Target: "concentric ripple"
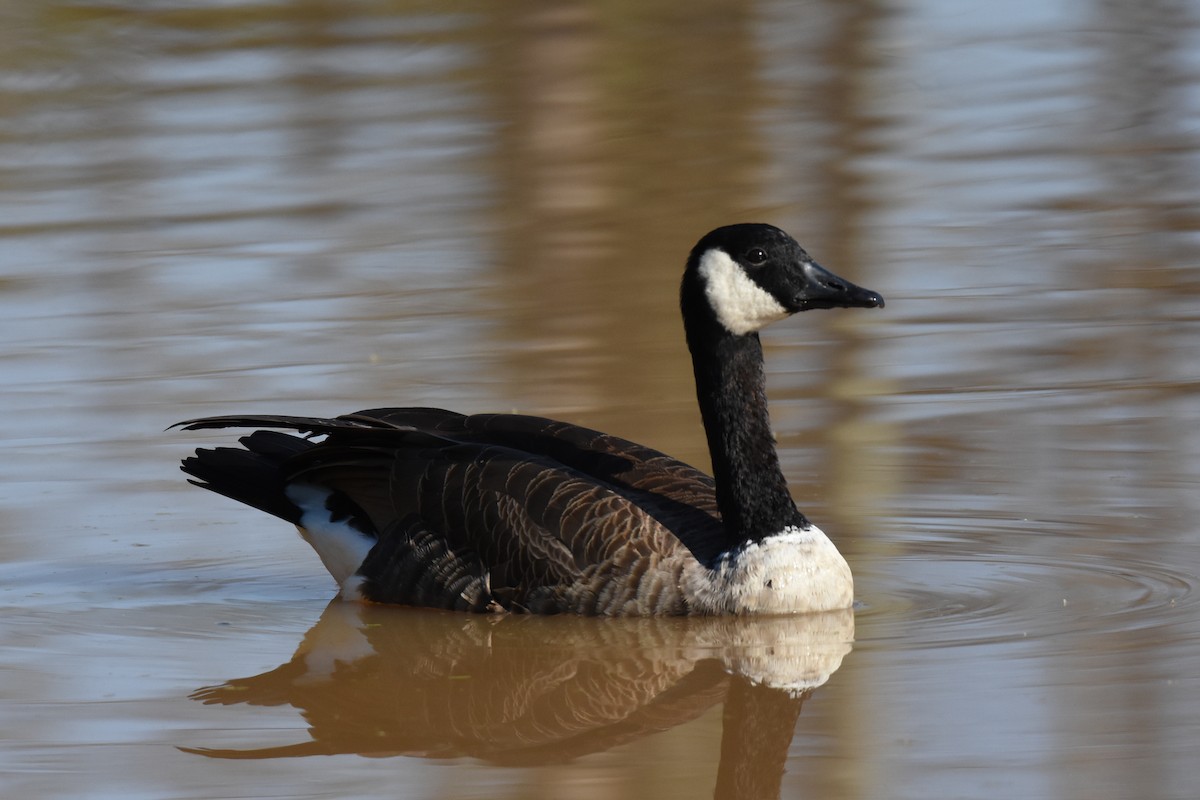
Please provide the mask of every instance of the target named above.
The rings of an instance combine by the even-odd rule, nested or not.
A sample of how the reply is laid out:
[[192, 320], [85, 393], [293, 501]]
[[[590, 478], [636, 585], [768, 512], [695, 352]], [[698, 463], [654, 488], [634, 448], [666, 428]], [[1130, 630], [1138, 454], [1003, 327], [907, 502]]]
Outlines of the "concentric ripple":
[[857, 566], [856, 575], [862, 605], [857, 616], [859, 644], [881, 641], [917, 648], [963, 646], [1044, 639], [1064, 635], [1169, 635], [1169, 629], [1195, 618], [1200, 596], [1194, 549], [1175, 543], [1091, 539], [1086, 536], [1004, 531], [1002, 545], [991, 530], [980, 535], [914, 543], [904, 554]]

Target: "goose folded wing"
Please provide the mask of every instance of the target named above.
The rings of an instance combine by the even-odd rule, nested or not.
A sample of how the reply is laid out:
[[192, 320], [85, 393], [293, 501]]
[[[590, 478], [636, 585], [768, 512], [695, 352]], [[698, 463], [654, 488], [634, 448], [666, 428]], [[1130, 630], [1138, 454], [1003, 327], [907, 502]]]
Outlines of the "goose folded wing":
[[[480, 610], [499, 609], [596, 614], [683, 613], [675, 579], [693, 555], [662, 525], [627, 496], [553, 460], [499, 446], [460, 443], [437, 447], [372, 447], [360, 441], [353, 445], [326, 444], [309, 450], [298, 461], [291, 479], [333, 489], [369, 518], [380, 539], [360, 571], [367, 579], [363, 589], [368, 599]], [[446, 602], [429, 602], [433, 597], [446, 597]]]
[[425, 408], [368, 409], [342, 418], [360, 424], [393, 426], [399, 429], [419, 429], [431, 435], [479, 445], [495, 445], [554, 462], [623, 494], [674, 534], [699, 560], [708, 562], [729, 546], [721, 522], [712, 478], [696, 468], [652, 448], [622, 438], [577, 425], [539, 417], [514, 414], [481, 414], [466, 416], [452, 412]]

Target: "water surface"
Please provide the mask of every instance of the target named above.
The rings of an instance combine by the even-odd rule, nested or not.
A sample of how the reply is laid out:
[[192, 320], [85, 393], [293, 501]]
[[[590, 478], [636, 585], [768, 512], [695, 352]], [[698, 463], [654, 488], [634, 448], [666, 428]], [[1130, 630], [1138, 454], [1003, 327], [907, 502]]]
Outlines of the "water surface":
[[[0, 464], [0, 784], [6, 797], [719, 797], [1192, 798], [1200, 654], [1200, 401], [1197, 204], [1200, 67], [1196, 13], [1185, 4], [1021, 2], [986, 8], [928, 0], [911, 3], [647, 3], [635, 7], [396, 3], [251, 5], [7, 4], [0, 12], [0, 404], [6, 420]], [[332, 604], [333, 582], [288, 526], [186, 485], [175, 464], [197, 444], [229, 441], [226, 434], [163, 432], [179, 419], [234, 411], [327, 414], [395, 404], [541, 413], [608, 430], [708, 466], [674, 299], [686, 249], [711, 226], [754, 218], [790, 229], [826, 267], [885, 294], [885, 310], [808, 313], [764, 333], [773, 419], [795, 499], [845, 552], [856, 573], [859, 608], [837, 624], [487, 619]]]

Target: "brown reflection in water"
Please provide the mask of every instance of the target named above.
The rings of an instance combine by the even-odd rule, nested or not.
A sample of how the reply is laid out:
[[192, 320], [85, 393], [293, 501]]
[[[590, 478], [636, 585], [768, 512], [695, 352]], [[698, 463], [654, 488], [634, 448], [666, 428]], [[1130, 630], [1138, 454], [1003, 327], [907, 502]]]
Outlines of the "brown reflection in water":
[[[809, 164], [812, 179], [818, 183], [824, 203], [812, 209], [815, 227], [824, 232], [829, 262], [873, 286], [884, 278], [878, 258], [871, 245], [872, 214], [880, 202], [881, 188], [868, 184], [868, 175], [854, 167], [879, 149], [875, 136], [883, 123], [875, 114], [871, 99], [872, 81], [881, 76], [876, 67], [876, 48], [887, 15], [880, 3], [861, 0], [851, 3], [825, 3], [825, 17], [830, 23], [827, 37], [821, 44], [821, 60], [837, 65], [826, 81], [813, 87], [812, 93], [828, 124], [827, 157]], [[877, 548], [894, 546], [881, 538], [865, 536], [869, 528], [873, 499], [890, 496], [895, 488], [887, 472], [873, 468], [880, 448], [896, 441], [901, 431], [872, 420], [870, 397], [886, 393], [886, 387], [866, 373], [862, 363], [870, 341], [868, 327], [878, 322], [862, 315], [840, 315], [829, 320], [835, 342], [811, 356], [823, 358], [822, 371], [832, 405], [824, 449], [822, 484], [806, 491], [819, 493], [840, 547], [852, 557], [857, 551], [883, 557]]]
[[309, 726], [310, 742], [243, 750], [184, 748], [214, 758], [257, 759], [350, 753], [378, 757], [402, 755], [429, 758], [473, 757], [504, 766], [533, 766], [559, 763], [633, 742], [690, 722], [718, 703], [725, 702], [716, 797], [776, 797], [794, 727], [804, 699], [835, 672], [852, 646], [854, 623], [852, 611], [807, 616], [758, 619], [700, 619], [594, 620], [569, 617], [488, 617], [358, 605], [334, 601], [305, 637], [291, 660], [270, 672], [199, 690], [192, 696], [206, 704], [270, 706], [289, 705], [300, 710]]
[[[761, 88], [757, 75], [751, 3], [703, 2], [684, 4], [648, 3], [615, 9], [588, 5], [495, 7], [487, 49], [486, 94], [499, 130], [486, 166], [495, 177], [497, 197], [489, 213], [495, 223], [494, 272], [506, 339], [520, 344], [497, 355], [496, 373], [508, 377], [506, 393], [519, 405], [625, 435], [707, 465], [675, 297], [687, 251], [700, 235], [717, 225], [760, 218], [761, 191], [755, 184], [762, 151], [754, 120]], [[712, 32], [720, 31], [720, 48], [712, 47]]]
[[[872, 96], [885, 76], [877, 61], [888, 13], [881, 3], [863, 0], [836, 2], [820, 2], [820, 15], [828, 25], [815, 58], [832, 67], [815, 79], [808, 92], [827, 132], [817, 158], [806, 159], [803, 180], [815, 184], [820, 199], [806, 207], [806, 224], [823, 234], [821, 259], [870, 286], [882, 286], [886, 278], [879, 254], [873, 244], [873, 215], [885, 195], [883, 187], [872, 183], [871, 172], [860, 168], [864, 160], [879, 151], [878, 135], [883, 124]], [[780, 433], [781, 445], [820, 446], [820, 474], [792, 490], [802, 508], [819, 498], [821, 524], [857, 571], [887, 561], [903, 546], [890, 537], [871, 534], [880, 499], [895, 495], [897, 473], [877, 467], [884, 446], [897, 444], [904, 431], [874, 418], [870, 400], [890, 390], [864, 368], [874, 321], [865, 315], [839, 315], [830, 319], [829, 346], [807, 349], [804, 358], [820, 358], [824, 400], [828, 403], [825, 426], [810, 418], [805, 429]], [[838, 753], [846, 764], [860, 763], [858, 748], [877, 739], [870, 685], [849, 686], [842, 696], [845, 705], [831, 719]], [[828, 796], [867, 797], [887, 794], [883, 777], [867, 768], [823, 772], [820, 777]], [[899, 298], [888, 296], [890, 312], [895, 313]], [[811, 75], [801, 64], [794, 74]]]

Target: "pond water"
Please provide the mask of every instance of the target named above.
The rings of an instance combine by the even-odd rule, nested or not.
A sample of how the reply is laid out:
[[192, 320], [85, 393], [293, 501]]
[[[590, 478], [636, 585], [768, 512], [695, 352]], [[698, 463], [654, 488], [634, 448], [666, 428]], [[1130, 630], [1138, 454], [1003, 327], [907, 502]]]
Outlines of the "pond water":
[[[1193, 798], [1200, 775], [1200, 359], [1200, 14], [1185, 2], [1042, 2], [510, 4], [361, 3], [84, 3], [0, 4], [0, 408], [8, 422], [0, 436], [0, 795], [55, 798], [480, 797]], [[886, 309], [806, 313], [765, 332], [772, 418], [798, 505], [830, 534], [856, 571], [855, 613], [796, 620], [500, 620], [341, 604], [317, 558], [287, 525], [185, 484], [177, 459], [228, 434], [163, 432], [179, 419], [238, 411], [328, 415], [390, 404], [530, 412], [603, 428], [708, 467], [675, 298], [684, 255], [705, 230], [748, 219], [788, 228], [827, 267], [886, 296]]]

